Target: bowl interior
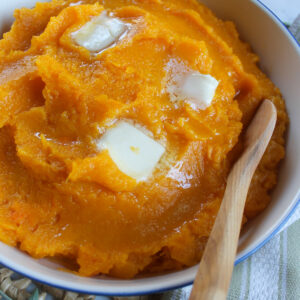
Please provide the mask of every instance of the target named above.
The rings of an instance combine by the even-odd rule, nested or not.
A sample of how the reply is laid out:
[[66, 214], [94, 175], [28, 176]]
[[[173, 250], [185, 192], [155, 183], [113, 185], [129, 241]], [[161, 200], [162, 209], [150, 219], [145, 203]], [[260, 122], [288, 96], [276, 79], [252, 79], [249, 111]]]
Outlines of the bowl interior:
[[254, 220], [248, 223], [241, 235], [237, 258], [239, 260], [265, 240], [282, 222], [294, 207], [299, 195], [300, 181], [300, 162], [298, 158], [300, 146], [297, 116], [300, 111], [299, 94], [299, 87], [297, 84], [297, 79], [300, 74], [300, 48], [295, 39], [287, 33], [285, 26], [269, 11], [258, 1], [244, 1], [232, 0], [228, 1], [208, 0], [200, 0], [213, 10], [217, 15], [223, 19], [228, 19], [234, 21], [239, 31], [241, 38], [249, 43], [260, 58], [260, 67], [272, 80], [280, 89], [285, 99], [290, 121], [287, 137], [287, 146], [285, 159], [282, 163], [280, 169], [278, 184], [272, 195], [272, 200], [269, 206]]
[[[280, 22], [266, 9], [257, 1], [243, 0], [202, 0], [202, 2], [212, 9], [219, 17], [234, 21], [243, 39], [251, 44], [254, 50], [261, 57], [261, 67], [281, 90], [285, 99], [291, 122], [288, 134], [287, 155], [281, 167], [278, 185], [273, 194], [272, 202], [263, 213], [244, 228], [240, 241], [237, 258], [237, 262], [245, 258], [266, 241], [290, 213], [297, 203], [300, 178], [300, 137], [299, 124], [300, 106], [299, 102], [300, 88], [299, 80], [300, 76], [300, 49], [295, 41]], [[5, 265], [29, 277], [49, 284], [67, 289], [93, 294], [120, 295], [133, 295], [160, 291], [185, 285], [192, 282], [196, 272], [196, 267], [173, 273], [147, 278], [131, 280], [118, 280], [106, 277], [86, 278], [77, 276], [70, 273], [59, 271], [58, 265], [48, 260], [36, 260], [16, 249], [0, 243], [0, 263]], [[0, 2], [0, 32], [8, 30], [10, 25], [13, 20], [12, 15], [15, 8], [24, 7], [31, 7], [38, 1], [32, 0], [11, 0]]]

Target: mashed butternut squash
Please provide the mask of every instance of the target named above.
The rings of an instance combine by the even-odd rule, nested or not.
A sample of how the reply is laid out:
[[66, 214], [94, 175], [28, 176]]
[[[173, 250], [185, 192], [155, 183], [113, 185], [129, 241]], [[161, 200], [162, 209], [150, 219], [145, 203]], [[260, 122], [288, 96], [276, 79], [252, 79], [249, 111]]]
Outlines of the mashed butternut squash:
[[[179, 269], [196, 264], [200, 259], [223, 196], [228, 172], [243, 148], [243, 130], [249, 123], [262, 100], [268, 98], [277, 106], [278, 120], [273, 137], [252, 181], [244, 216], [244, 222], [254, 217], [265, 208], [270, 200], [269, 193], [276, 183], [277, 165], [284, 155], [284, 135], [287, 119], [284, 102], [279, 91], [257, 66], [258, 58], [240, 39], [233, 23], [218, 20], [210, 10], [193, 0], [54, 0], [48, 3], [38, 3], [34, 9], [20, 9], [15, 11], [15, 21], [11, 29], [0, 42], [0, 240], [10, 245], [15, 246], [37, 258], [48, 257], [62, 258], [72, 263], [72, 270], [86, 276], [103, 274], [130, 279], [138, 274]], [[119, 170], [107, 151], [100, 151], [96, 144], [106, 131], [121, 120], [134, 124], [164, 146], [165, 151], [149, 178], [139, 182]], [[219, 82], [211, 105], [203, 109], [195, 107], [184, 101], [174, 102], [168, 90], [168, 86], [176, 74], [195, 72], [211, 75]], [[101, 51], [91, 52], [74, 41], [72, 35], [88, 22], [105, 12], [129, 25], [124, 37]]]

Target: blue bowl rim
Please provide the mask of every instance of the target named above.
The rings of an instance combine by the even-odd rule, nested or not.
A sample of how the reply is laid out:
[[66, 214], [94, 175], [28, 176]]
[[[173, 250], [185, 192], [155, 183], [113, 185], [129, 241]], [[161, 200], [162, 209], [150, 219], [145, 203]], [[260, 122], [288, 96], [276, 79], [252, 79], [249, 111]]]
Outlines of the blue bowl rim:
[[[193, 284], [193, 281], [189, 281], [180, 285], [175, 285], [160, 289], [150, 290], [146, 290], [142, 292], [134, 293], [118, 293], [96, 292], [92, 292], [87, 290], [81, 289], [73, 289], [60, 285], [51, 284], [24, 272], [21, 272], [16, 269], [11, 267], [3, 261], [0, 261], [0, 264], [25, 277], [29, 278], [34, 281], [60, 289], [70, 291], [81, 294], [92, 294], [98, 296], [106, 296], [110, 297], [117, 296], [124, 297], [133, 296], [137, 296], [151, 294], [160, 293], [168, 291], [185, 287]], [[235, 261], [235, 265], [239, 264], [248, 258], [256, 252], [261, 248], [277, 234], [284, 226], [296, 210], [300, 202], [300, 197], [290, 210], [282, 221], [264, 240], [253, 249]], [[300, 50], [300, 44], [294, 36], [289, 30], [281, 19], [268, 7], [260, 0], [255, 0], [260, 7], [264, 10], [268, 12], [281, 24], [284, 29], [288, 34], [296, 43]]]

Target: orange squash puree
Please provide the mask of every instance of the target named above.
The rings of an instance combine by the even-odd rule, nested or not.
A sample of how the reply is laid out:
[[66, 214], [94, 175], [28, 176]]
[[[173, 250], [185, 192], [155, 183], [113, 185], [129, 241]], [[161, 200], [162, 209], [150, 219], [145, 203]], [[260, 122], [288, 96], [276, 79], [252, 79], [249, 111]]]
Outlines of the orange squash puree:
[[[263, 99], [270, 99], [278, 109], [278, 120], [274, 135], [252, 182], [245, 211], [244, 222], [254, 217], [266, 207], [270, 200], [269, 192], [275, 186], [278, 163], [284, 157], [284, 133], [288, 121], [281, 93], [257, 66], [258, 58], [240, 39], [233, 23], [218, 20], [208, 8], [192, 0], [83, 0], [76, 4], [77, 0], [54, 0], [48, 3], [38, 3], [34, 9], [20, 9], [15, 11], [16, 21], [0, 43], [0, 240], [10, 245], [15, 246], [35, 257], [63, 257], [74, 262], [74, 270], [85, 276], [100, 274], [129, 278], [141, 273], [148, 273], [179, 269], [196, 264], [200, 259], [224, 193], [228, 172], [243, 148], [242, 133]], [[118, 169], [106, 151], [100, 154], [95, 143], [116, 119], [135, 123], [151, 132], [154, 139], [165, 143], [166, 151], [151, 177], [146, 182], [136, 182]], [[188, 103], [174, 104], [166, 90], [167, 76], [183, 70], [192, 70], [215, 77], [220, 82], [212, 105], [205, 110], [194, 110]], [[97, 54], [92, 54], [72, 41], [71, 35], [94, 16], [98, 16], [105, 9], [131, 26], [130, 33], [113, 46]]]

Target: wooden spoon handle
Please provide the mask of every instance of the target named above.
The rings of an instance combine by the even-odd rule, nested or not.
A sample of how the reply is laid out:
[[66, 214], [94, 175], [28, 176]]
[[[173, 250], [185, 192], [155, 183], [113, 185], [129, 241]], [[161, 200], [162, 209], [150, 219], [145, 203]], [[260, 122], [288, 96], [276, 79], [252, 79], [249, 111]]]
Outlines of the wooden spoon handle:
[[246, 133], [246, 139], [248, 146], [229, 174], [227, 185], [222, 203], [204, 252], [194, 284], [190, 300], [217, 300], [226, 299], [234, 263], [245, 203], [250, 183], [256, 168], [271, 138], [276, 122], [276, 110], [272, 102], [265, 100], [248, 129]]

